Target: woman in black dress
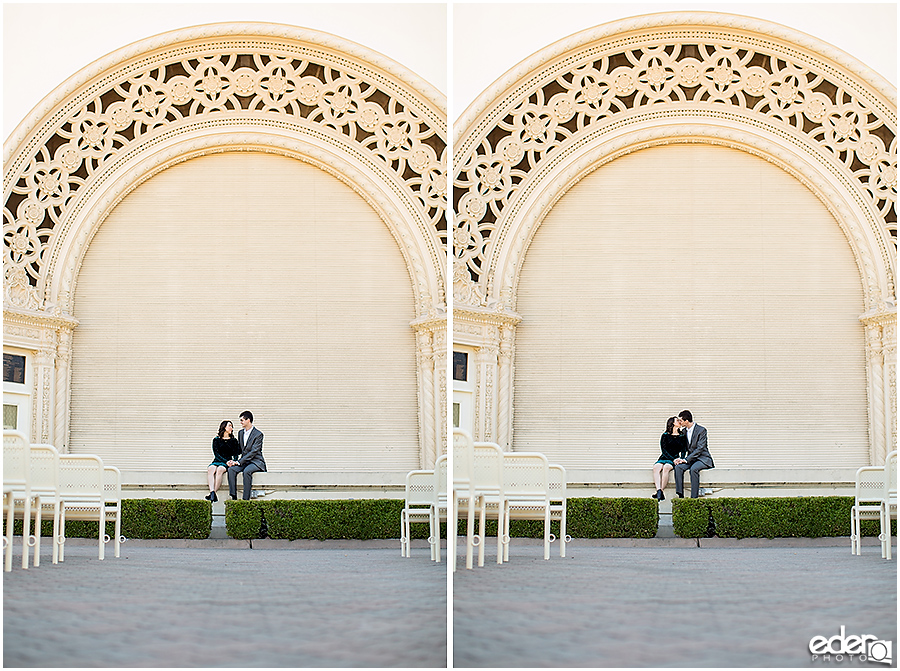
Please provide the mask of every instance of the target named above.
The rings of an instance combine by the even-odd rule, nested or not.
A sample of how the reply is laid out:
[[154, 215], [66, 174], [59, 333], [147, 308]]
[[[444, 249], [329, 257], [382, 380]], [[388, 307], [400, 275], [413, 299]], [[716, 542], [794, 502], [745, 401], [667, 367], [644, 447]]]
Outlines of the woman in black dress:
[[670, 417], [667, 421], [666, 430], [661, 436], [660, 440], [661, 454], [653, 469], [654, 483], [657, 489], [656, 493], [651, 496], [661, 501], [665, 499], [663, 492], [668, 482], [669, 474], [674, 468], [674, 459], [679, 457], [684, 458], [688, 447], [686, 434], [681, 434], [681, 420], [677, 417]]
[[210, 492], [205, 498], [213, 502], [217, 501], [216, 493], [228, 468], [227, 461], [239, 459], [241, 450], [237, 440], [233, 435], [233, 423], [225, 419], [220, 425], [217, 436], [212, 440], [212, 448], [214, 455], [214, 459], [208, 468], [208, 480]]

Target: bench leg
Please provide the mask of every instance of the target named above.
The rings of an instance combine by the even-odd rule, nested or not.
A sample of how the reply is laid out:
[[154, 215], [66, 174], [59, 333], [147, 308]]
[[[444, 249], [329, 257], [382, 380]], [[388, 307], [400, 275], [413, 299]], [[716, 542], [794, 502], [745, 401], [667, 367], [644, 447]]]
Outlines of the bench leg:
[[42, 503], [39, 497], [35, 497], [35, 516], [34, 551], [33, 566], [36, 568], [40, 566], [40, 548], [42, 517]]

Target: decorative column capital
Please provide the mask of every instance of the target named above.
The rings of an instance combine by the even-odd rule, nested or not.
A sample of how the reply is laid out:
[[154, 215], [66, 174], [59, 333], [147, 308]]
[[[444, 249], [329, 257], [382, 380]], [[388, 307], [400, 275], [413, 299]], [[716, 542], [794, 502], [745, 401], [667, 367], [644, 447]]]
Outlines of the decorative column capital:
[[866, 326], [879, 326], [883, 328], [891, 325], [895, 326], [897, 319], [897, 308], [894, 299], [887, 299], [879, 302], [877, 307], [859, 316], [859, 320]]

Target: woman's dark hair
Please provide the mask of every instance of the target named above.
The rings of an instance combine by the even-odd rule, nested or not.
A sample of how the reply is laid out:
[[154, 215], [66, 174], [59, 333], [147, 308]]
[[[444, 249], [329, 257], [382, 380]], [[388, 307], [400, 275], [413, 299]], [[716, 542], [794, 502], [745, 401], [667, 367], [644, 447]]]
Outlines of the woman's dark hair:
[[667, 420], [666, 429], [665, 433], [669, 434], [673, 433], [672, 432], [673, 426], [674, 428], [675, 416], [671, 417]]
[[223, 438], [225, 429], [228, 424], [231, 423], [230, 420], [225, 420], [221, 422], [221, 423], [218, 430], [218, 437]]

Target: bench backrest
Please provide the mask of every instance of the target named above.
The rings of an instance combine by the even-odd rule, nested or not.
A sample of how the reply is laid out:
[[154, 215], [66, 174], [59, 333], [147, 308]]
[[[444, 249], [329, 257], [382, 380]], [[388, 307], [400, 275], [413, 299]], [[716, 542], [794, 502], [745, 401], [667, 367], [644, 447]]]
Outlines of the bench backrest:
[[461, 486], [468, 487], [472, 481], [474, 466], [474, 443], [470, 435], [462, 429], [455, 428], [453, 432], [453, 461], [452, 465], [454, 486]]
[[567, 485], [567, 475], [564, 467], [557, 464], [549, 464], [549, 489], [551, 501], [566, 501], [567, 495], [566, 487]]
[[11, 430], [4, 430], [3, 475], [3, 481], [4, 491], [24, 490], [30, 483], [30, 473], [29, 444], [25, 436], [19, 432]]
[[538, 500], [549, 500], [549, 464], [545, 455], [541, 453], [509, 452], [504, 454], [503, 475], [503, 493], [508, 498], [526, 498]]
[[504, 454], [499, 446], [493, 443], [474, 443], [474, 461], [473, 474], [475, 490], [480, 493], [492, 495], [498, 495], [502, 492], [503, 484], [503, 476]]
[[435, 472], [432, 470], [415, 470], [407, 473], [406, 480], [406, 487], [405, 496], [407, 505], [430, 505], [434, 503], [435, 487]]
[[59, 489], [59, 469], [60, 459], [59, 454], [54, 446], [47, 444], [35, 444], [30, 446], [31, 477], [32, 481], [31, 487], [32, 495], [57, 496]]
[[442, 454], [437, 459], [435, 463], [434, 479], [434, 489], [436, 498], [436, 502], [446, 502], [447, 498], [448, 476], [449, 463], [447, 454]]
[[855, 500], [856, 504], [867, 502], [878, 502], [883, 500], [885, 487], [885, 470], [883, 466], [860, 467], [856, 472], [855, 485]]
[[121, 474], [118, 468], [113, 466], [104, 466], [103, 471], [104, 499], [107, 505], [115, 504], [119, 505], [121, 501]]
[[60, 463], [59, 480], [60, 494], [64, 496], [94, 499], [104, 501], [104, 467], [101, 457], [94, 455], [77, 455], [65, 454], [59, 456]]

